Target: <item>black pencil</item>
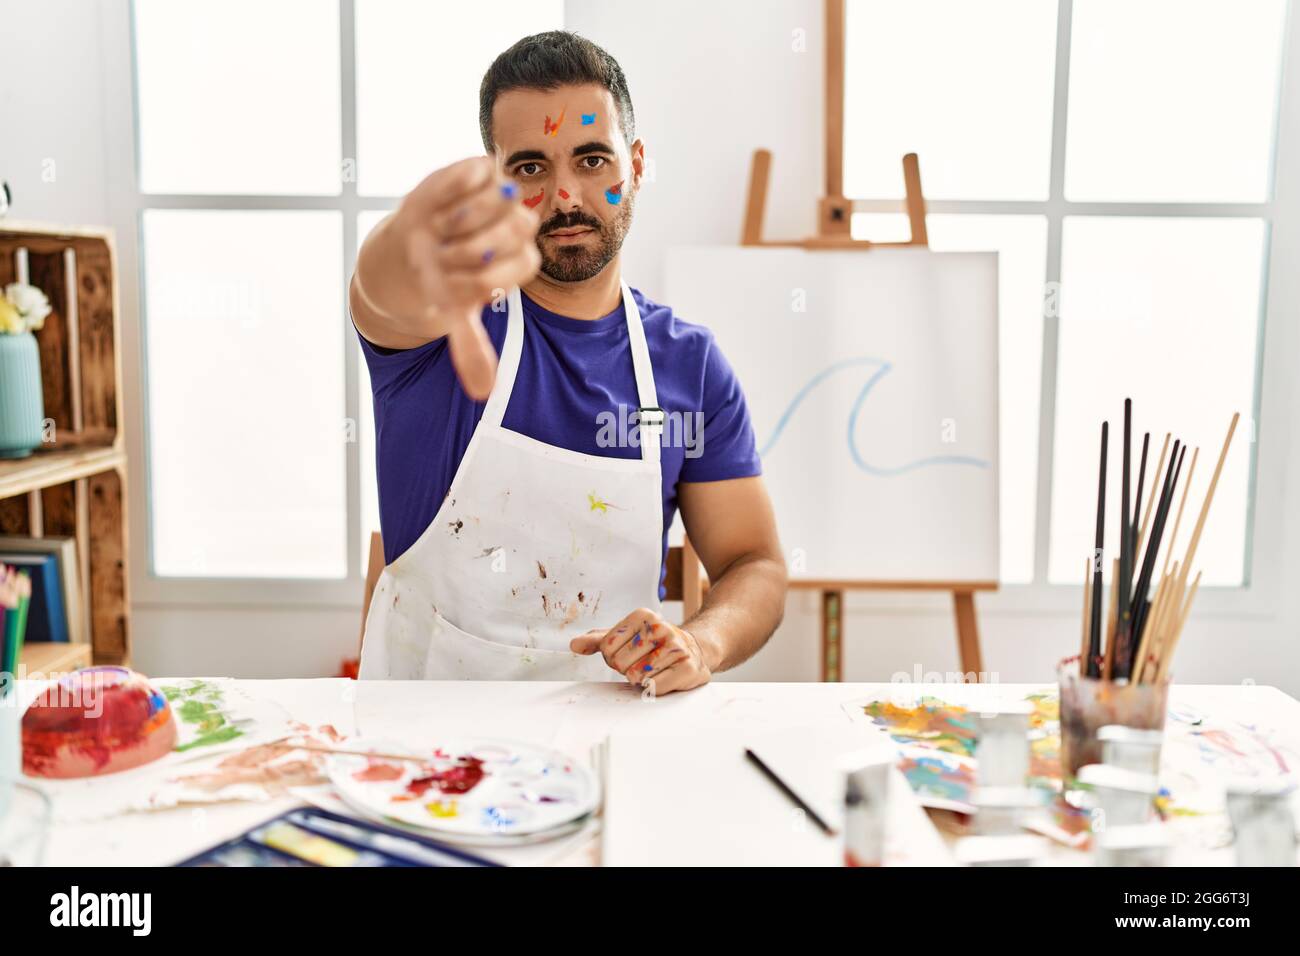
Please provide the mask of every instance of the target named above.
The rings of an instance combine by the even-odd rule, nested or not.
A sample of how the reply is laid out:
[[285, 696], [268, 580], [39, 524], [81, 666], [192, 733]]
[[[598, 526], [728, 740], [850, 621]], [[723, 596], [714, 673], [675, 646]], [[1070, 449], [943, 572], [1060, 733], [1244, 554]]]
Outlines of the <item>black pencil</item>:
[[828, 836], [836, 835], [835, 829], [830, 826], [791, 788], [769, 767], [762, 760], [756, 753], [747, 748], [744, 753], [748, 759], [799, 808]]
[[1185, 444], [1179, 453], [1179, 443], [1176, 439], [1169, 466], [1169, 470], [1152, 523], [1151, 532], [1138, 581], [1138, 597], [1143, 603], [1139, 605], [1141, 612], [1140, 618], [1136, 621], [1132, 634], [1132, 643], [1128, 649], [1123, 676], [1130, 678], [1133, 664], [1131, 651], [1140, 646], [1141, 635], [1149, 616], [1149, 604], [1146, 599], [1165, 526], [1186, 451]]
[[1105, 504], [1105, 492], [1107, 469], [1108, 422], [1102, 423], [1098, 499], [1095, 545], [1093, 557], [1094, 569], [1091, 617], [1089, 644], [1089, 659], [1087, 663], [1087, 676], [1094, 678], [1100, 678], [1102, 597], [1103, 588], [1102, 561], [1104, 544]]

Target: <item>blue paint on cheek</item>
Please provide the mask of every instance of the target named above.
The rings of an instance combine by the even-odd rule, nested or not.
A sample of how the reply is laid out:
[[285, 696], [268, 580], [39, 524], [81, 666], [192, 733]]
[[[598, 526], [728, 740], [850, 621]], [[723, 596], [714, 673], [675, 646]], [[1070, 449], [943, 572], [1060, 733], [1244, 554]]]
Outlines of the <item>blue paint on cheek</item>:
[[617, 194], [607, 189], [605, 196], [608, 203], [612, 205], [619, 205], [622, 197], [621, 193]]

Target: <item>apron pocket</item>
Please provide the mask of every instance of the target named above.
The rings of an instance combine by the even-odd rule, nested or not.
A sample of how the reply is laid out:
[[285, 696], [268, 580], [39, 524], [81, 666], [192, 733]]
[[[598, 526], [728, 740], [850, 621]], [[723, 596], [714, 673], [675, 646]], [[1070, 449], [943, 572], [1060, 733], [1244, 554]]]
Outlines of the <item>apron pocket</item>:
[[605, 681], [622, 680], [622, 676], [608, 666], [601, 654], [579, 655], [567, 650], [534, 648], [502, 644], [475, 636], [454, 625], [440, 614], [433, 612], [433, 633], [429, 643], [424, 678], [430, 680], [448, 680], [459, 679], [482, 680]]

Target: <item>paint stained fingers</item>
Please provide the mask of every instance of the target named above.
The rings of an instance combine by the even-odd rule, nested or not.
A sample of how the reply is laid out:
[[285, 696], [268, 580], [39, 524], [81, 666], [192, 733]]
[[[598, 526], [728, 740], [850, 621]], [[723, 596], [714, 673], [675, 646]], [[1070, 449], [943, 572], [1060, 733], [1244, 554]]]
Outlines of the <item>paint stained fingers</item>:
[[487, 156], [478, 156], [459, 161], [430, 173], [405, 196], [398, 214], [426, 220], [442, 211], [452, 209], [465, 197], [473, 194], [499, 177], [494, 160]]
[[685, 662], [689, 663], [689, 652], [681, 647], [662, 646], [653, 650], [623, 673], [634, 683], [642, 684]]
[[538, 220], [535, 214], [521, 207], [515, 207], [506, 214], [483, 229], [440, 246], [437, 252], [438, 263], [449, 271], [476, 270], [490, 264], [498, 258], [506, 258], [515, 254], [522, 248], [535, 243]]
[[630, 641], [621, 648], [610, 660], [610, 666], [623, 673], [628, 673], [632, 668], [637, 667], [652, 655], [657, 656], [672, 639], [672, 628], [656, 616], [646, 620]]
[[[634, 660], [648, 651], [648, 635], [652, 626], [660, 619], [655, 612], [646, 608], [639, 608], [628, 615], [610, 630], [609, 634], [601, 649], [609, 666], [621, 672], [625, 672]], [[626, 662], [626, 666], [620, 666], [620, 661]]]
[[540, 265], [540, 255], [534, 243], [518, 249], [511, 255], [497, 257], [473, 270], [463, 270], [444, 273], [445, 282], [458, 302], [477, 304], [481, 306], [491, 304], [509, 288], [523, 285], [535, 275]]
[[645, 681], [653, 685], [653, 696], [659, 697], [673, 692], [687, 690], [701, 686], [710, 680], [709, 672], [693, 665], [691, 659], [678, 659], [665, 666], [662, 670], [645, 674]]
[[446, 241], [452, 241], [472, 235], [490, 226], [516, 210], [532, 213], [519, 204], [519, 185], [512, 180], [495, 175], [490, 181], [433, 215], [430, 220], [433, 230]]

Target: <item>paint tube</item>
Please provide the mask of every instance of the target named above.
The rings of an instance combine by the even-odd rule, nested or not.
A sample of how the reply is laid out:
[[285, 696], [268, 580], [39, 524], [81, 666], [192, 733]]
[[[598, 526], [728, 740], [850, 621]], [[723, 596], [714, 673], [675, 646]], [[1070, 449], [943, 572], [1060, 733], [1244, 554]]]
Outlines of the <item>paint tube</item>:
[[1041, 800], [1027, 787], [981, 787], [976, 788], [971, 797], [971, 803], [975, 807], [974, 830], [975, 834], [990, 836], [1019, 834], [1026, 816], [1041, 806]]
[[848, 756], [842, 763], [844, 802], [844, 865], [852, 867], [879, 866], [883, 864], [888, 802], [888, 794], [892, 762], [881, 760], [879, 751]]
[[977, 782], [980, 786], [1001, 787], [1021, 787], [1025, 784], [1030, 765], [1029, 720], [1033, 709], [1028, 704], [1007, 706], [996, 711], [987, 711], [974, 714], [977, 735], [974, 752]]
[[1147, 823], [1135, 825], [1109, 827], [1097, 834], [1095, 842], [1094, 865], [1108, 867], [1158, 867], [1166, 865], [1169, 847], [1169, 834], [1162, 823]]
[[1260, 780], [1250, 778], [1229, 781], [1226, 787], [1227, 810], [1233, 827], [1237, 866], [1277, 866], [1292, 867], [1297, 865], [1296, 825], [1291, 803], [1296, 785], [1293, 779]]
[[1097, 736], [1102, 745], [1102, 763], [1153, 775], [1158, 775], [1163, 734], [1160, 730], [1139, 729], [1118, 725], [1107, 725], [1098, 729]]
[[1008, 835], [1004, 836], [970, 836], [957, 841], [954, 850], [954, 855], [959, 865], [974, 866], [1032, 866], [1046, 854], [1049, 842], [1041, 837], [1029, 835]]
[[1103, 764], [1090, 764], [1079, 769], [1078, 781], [1092, 791], [1095, 799], [1093, 831], [1097, 832], [1112, 827], [1146, 823], [1150, 819], [1159, 782], [1155, 776], [1120, 767]]

